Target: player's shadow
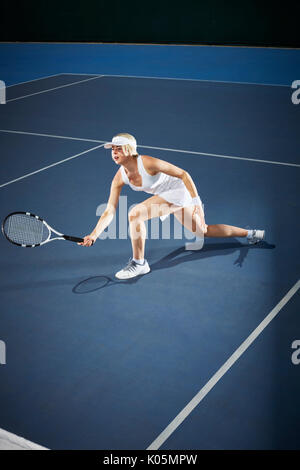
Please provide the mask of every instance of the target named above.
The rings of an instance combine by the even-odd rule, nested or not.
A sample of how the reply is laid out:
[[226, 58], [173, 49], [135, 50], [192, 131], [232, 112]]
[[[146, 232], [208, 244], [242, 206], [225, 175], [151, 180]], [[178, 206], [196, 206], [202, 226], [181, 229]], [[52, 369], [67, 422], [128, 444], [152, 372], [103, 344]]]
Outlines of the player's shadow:
[[[209, 243], [205, 244], [202, 250], [196, 251], [186, 251], [184, 246], [173, 251], [151, 265], [151, 272], [156, 270], [173, 268], [173, 267], [185, 262], [217, 256], [223, 255], [229, 255], [238, 250], [238, 256], [234, 263], [236, 266], [241, 268], [250, 250], [263, 249], [274, 249], [275, 245], [270, 244], [266, 242], [262, 242], [257, 245], [245, 245], [232, 238], [230, 242], [220, 243]], [[112, 275], [99, 275], [81, 281], [73, 287], [72, 292], [78, 294], [84, 294], [96, 291], [112, 285], [121, 284], [125, 285], [137, 283], [143, 276], [140, 276], [132, 279], [124, 280], [118, 280]]]

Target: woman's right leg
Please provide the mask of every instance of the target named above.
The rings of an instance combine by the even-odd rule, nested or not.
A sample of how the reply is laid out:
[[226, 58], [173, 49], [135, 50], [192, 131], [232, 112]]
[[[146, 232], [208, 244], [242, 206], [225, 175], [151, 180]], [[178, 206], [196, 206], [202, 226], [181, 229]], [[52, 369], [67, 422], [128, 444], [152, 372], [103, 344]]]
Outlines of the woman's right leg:
[[172, 213], [177, 208], [160, 197], [156, 195], [149, 198], [136, 206], [128, 213], [130, 234], [132, 247], [133, 257], [125, 268], [115, 274], [116, 277], [120, 279], [127, 279], [147, 273], [151, 270], [144, 256], [146, 235], [146, 230], [145, 221], [155, 217], [158, 217]]
[[157, 217], [170, 214], [174, 211], [174, 206], [160, 197], [157, 195], [150, 197], [141, 203], [135, 206], [128, 214], [130, 235], [133, 254], [133, 258], [138, 259], [142, 259], [144, 258], [146, 231], [145, 221]]

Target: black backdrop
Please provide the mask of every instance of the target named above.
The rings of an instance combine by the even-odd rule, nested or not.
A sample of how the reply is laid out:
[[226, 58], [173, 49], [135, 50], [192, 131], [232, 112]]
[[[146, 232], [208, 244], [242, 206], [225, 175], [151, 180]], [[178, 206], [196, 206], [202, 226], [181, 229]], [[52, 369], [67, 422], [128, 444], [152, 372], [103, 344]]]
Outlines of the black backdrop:
[[170, 0], [152, 1], [143, 0], [137, 1], [127, 0], [28, 0], [12, 1], [3, 0], [0, 9], [0, 41], [64, 42], [158, 43], [175, 44], [215, 44], [257, 46], [300, 47], [300, 11], [299, 0], [292, 2], [241, 1], [219, 0], [183, 0], [179, 2]]

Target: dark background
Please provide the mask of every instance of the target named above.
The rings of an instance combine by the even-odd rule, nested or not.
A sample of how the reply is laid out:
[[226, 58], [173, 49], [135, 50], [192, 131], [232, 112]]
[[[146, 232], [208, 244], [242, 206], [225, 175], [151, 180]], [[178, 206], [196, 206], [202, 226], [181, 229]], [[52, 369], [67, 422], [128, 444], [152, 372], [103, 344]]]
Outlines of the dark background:
[[45, 42], [94, 42], [188, 44], [209, 44], [286, 47], [300, 47], [300, 11], [299, 2], [230, 1], [210, 0], [157, 1], [95, 0], [77, 1], [65, 0], [57, 1], [31, 0], [20, 3], [5, 0], [0, 8], [0, 41]]

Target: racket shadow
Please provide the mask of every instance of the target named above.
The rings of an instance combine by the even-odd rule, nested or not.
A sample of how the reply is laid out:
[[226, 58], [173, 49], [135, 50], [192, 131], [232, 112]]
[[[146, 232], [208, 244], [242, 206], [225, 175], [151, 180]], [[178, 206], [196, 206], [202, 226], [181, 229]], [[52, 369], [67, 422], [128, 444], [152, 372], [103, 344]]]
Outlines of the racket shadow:
[[113, 285], [120, 284], [126, 285], [135, 283], [140, 279], [138, 278], [130, 279], [121, 281], [115, 280], [113, 277], [105, 275], [100, 275], [98, 276], [93, 276], [81, 281], [73, 287], [72, 292], [76, 294], [86, 294], [94, 292]]

